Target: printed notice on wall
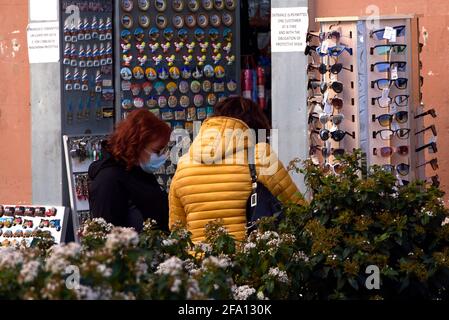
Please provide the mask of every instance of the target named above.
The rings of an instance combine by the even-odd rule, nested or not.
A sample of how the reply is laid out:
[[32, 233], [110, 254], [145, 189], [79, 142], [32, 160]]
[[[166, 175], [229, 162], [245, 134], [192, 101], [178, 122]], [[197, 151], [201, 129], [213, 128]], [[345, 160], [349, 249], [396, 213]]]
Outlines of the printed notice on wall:
[[306, 38], [309, 22], [308, 11], [308, 7], [291, 7], [287, 8], [272, 8], [271, 17], [271, 28], [272, 52], [301, 52], [305, 51], [306, 43]]
[[59, 22], [43, 22], [41, 23], [30, 23], [27, 30], [28, 50], [30, 63], [46, 63], [59, 62], [60, 57], [59, 34]]

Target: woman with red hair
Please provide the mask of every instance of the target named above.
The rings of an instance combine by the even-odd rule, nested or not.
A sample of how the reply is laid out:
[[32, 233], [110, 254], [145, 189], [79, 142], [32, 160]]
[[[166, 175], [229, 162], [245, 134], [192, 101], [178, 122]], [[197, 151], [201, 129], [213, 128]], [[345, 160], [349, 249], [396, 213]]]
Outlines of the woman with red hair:
[[159, 169], [166, 161], [168, 157], [168, 143], [170, 139], [171, 131], [170, 127], [147, 110], [138, 110], [133, 112], [123, 121], [117, 127], [105, 146], [106, 151], [102, 160], [94, 162], [89, 169], [89, 189], [90, 197], [89, 202], [92, 215], [96, 218], [102, 218], [116, 226], [132, 227], [139, 231], [142, 229], [144, 220], [151, 219], [156, 220], [161, 230], [168, 230], [168, 197], [166, 193], [160, 186], [153, 173]]

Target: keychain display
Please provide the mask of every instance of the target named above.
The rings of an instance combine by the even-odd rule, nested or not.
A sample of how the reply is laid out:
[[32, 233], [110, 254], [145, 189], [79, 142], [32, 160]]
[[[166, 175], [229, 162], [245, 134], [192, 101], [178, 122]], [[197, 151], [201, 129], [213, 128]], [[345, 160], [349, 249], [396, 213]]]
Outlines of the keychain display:
[[[238, 18], [237, 1], [199, 0], [151, 0], [149, 1], [122, 1], [118, 15], [120, 19], [120, 69], [121, 86], [120, 103], [123, 117], [126, 113], [137, 108], [146, 108], [175, 129], [184, 129], [193, 134], [193, 121], [202, 121], [213, 114], [213, 107], [217, 102], [237, 93], [239, 74], [237, 61], [239, 47], [236, 29], [236, 23]], [[161, 170], [159, 181], [164, 181], [165, 187], [172, 170]], [[69, 79], [73, 79], [73, 72], [67, 75]]]
[[[109, 123], [102, 125], [112, 127], [114, 113], [111, 114], [105, 110], [114, 110], [114, 93], [113, 50], [113, 0], [96, 0], [84, 1], [64, 0], [61, 5], [62, 17], [66, 16], [66, 9], [75, 4], [80, 10], [80, 18], [77, 23], [76, 20], [66, 19], [63, 26], [63, 57], [62, 61], [64, 73], [63, 99], [62, 104], [65, 110], [65, 121], [70, 132], [85, 131], [85, 127], [97, 125], [97, 121], [108, 119]], [[127, 54], [131, 50], [129, 41], [123, 44], [123, 54], [126, 61], [131, 64], [132, 58]], [[133, 7], [133, 1], [122, 1], [122, 9], [131, 11]], [[132, 24], [132, 19], [128, 21], [124, 15], [121, 22]], [[125, 33], [123, 38], [128, 39]]]
[[64, 227], [67, 223], [68, 210], [63, 207], [11, 205], [0, 205], [0, 247], [28, 247], [32, 245], [34, 238], [44, 236], [52, 238], [55, 243], [60, 243], [65, 240]]

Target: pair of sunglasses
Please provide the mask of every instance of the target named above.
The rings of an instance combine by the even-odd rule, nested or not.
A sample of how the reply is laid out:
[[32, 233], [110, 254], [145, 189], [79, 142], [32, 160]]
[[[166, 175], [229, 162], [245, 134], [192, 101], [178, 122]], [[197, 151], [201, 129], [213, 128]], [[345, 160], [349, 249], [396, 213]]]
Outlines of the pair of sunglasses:
[[397, 71], [404, 72], [406, 71], [406, 68], [407, 62], [403, 61], [395, 61], [391, 62], [377, 62], [371, 65], [371, 72], [390, 72], [391, 69], [396, 68], [397, 68]]
[[[384, 39], [383, 37], [385, 33], [385, 28], [383, 28], [371, 32], [370, 36], [372, 37], [376, 37], [378, 40], [382, 40]], [[392, 28], [396, 30], [396, 35], [397, 37], [401, 37], [405, 35], [406, 26], [404, 25], [399, 25], [401, 26], [396, 26]]]
[[318, 66], [311, 64], [309, 64], [308, 68], [308, 72], [315, 70], [318, 70], [320, 74], [324, 75], [328, 72], [332, 73], [333, 74], [338, 74], [343, 70], [347, 70], [351, 72], [353, 72], [353, 67], [351, 64], [351, 68], [347, 68], [342, 66], [344, 65], [340, 63], [336, 63], [328, 67], [326, 64], [322, 64]]
[[316, 52], [317, 52], [319, 56], [324, 57], [328, 55], [329, 56], [334, 57], [338, 57], [344, 53], [344, 52], [348, 52], [351, 56], [353, 55], [353, 51], [352, 49], [342, 45], [335, 45], [337, 46], [329, 47], [324, 54], [321, 50], [322, 47], [320, 45], [317, 49], [316, 47]]
[[329, 158], [330, 156], [339, 157], [343, 156], [345, 153], [346, 152], [345, 149], [339, 148], [333, 149], [335, 148], [325, 148], [327, 147], [321, 149], [323, 158]]
[[325, 82], [315, 79], [310, 79], [308, 85], [308, 90], [312, 89], [313, 90], [318, 88], [319, 86], [320, 90], [320, 91], [323, 95], [328, 89], [328, 88], [332, 89], [335, 93], [341, 93], [343, 90], [343, 83], [339, 82], [340, 81], [335, 81], [330, 84], [330, 86]]
[[406, 51], [407, 46], [404, 44], [392, 44], [388, 45], [377, 45], [371, 48], [370, 51], [371, 55], [388, 55], [392, 53], [397, 54], [404, 54]]
[[373, 133], [373, 138], [377, 138], [379, 135], [382, 140], [390, 140], [392, 136], [396, 135], [399, 139], [403, 139], [404, 140], [409, 138], [410, 131], [411, 130], [406, 128], [403, 128], [395, 130], [389, 129], [384, 129], [377, 131]]
[[437, 170], [439, 169], [438, 160], [439, 159], [435, 158], [422, 164], [417, 166], [416, 168], [424, 167], [425, 166], [429, 164], [431, 165], [432, 169], [436, 171]]
[[324, 173], [328, 173], [333, 172], [331, 173], [337, 174], [337, 175], [342, 173], [344, 168], [340, 163], [330, 164], [331, 163], [326, 163], [325, 165], [324, 163], [323, 169]]
[[374, 90], [376, 84], [379, 90], [382, 90], [390, 88], [393, 84], [399, 89], [403, 90], [407, 89], [408, 78], [399, 78], [395, 80], [385, 79], [380, 79], [373, 81], [372, 80], [371, 86]]
[[342, 141], [345, 137], [347, 135], [348, 135], [355, 139], [355, 133], [351, 133], [341, 130], [330, 131], [327, 129], [321, 129], [320, 131], [314, 130], [313, 133], [318, 133], [321, 139], [321, 140], [326, 141], [330, 139], [331, 137], [334, 141], [338, 142]]
[[425, 132], [429, 130], [431, 130], [434, 136], [436, 137], [437, 135], [437, 131], [435, 125], [432, 125], [419, 131], [414, 134], [417, 135]]
[[374, 114], [373, 117], [373, 123], [376, 119], [382, 127], [386, 127], [390, 126], [393, 121], [394, 120], [399, 123], [403, 124], [408, 122], [408, 112], [406, 111], [400, 111], [393, 114], [383, 114], [377, 117], [377, 119]]
[[420, 147], [415, 150], [417, 152], [419, 152], [428, 148], [433, 149], [431, 150], [435, 153], [438, 152], [437, 144], [434, 142], [430, 142], [432, 143], [429, 143]]
[[415, 116], [415, 120], [416, 119], [429, 115], [433, 116], [432, 117], [432, 118], [436, 118], [437, 116], [435, 109], [431, 109], [425, 112]]
[[388, 103], [387, 105], [383, 105], [381, 102], [382, 97], [380, 97], [372, 98], [372, 105], [375, 105], [377, 101], [377, 103], [380, 108], [384, 108], [388, 107], [393, 103], [397, 105], [399, 107], [404, 107], [408, 105], [409, 97], [409, 95], [397, 95], [393, 98], [391, 98], [389, 97]]
[[410, 165], [403, 163], [400, 164], [395, 166], [396, 165], [386, 165], [382, 166], [383, 169], [391, 173], [395, 172], [395, 171], [399, 173], [402, 176], [406, 176], [409, 174], [410, 170]]
[[[404, 156], [408, 155], [409, 151], [409, 146], [401, 146], [394, 148], [390, 146], [386, 146], [388, 147], [383, 147], [379, 149], [380, 153], [380, 156], [385, 157], [391, 157], [395, 152], [400, 155], [403, 156]], [[377, 147], [373, 149], [373, 154], [377, 156], [378, 155], [379, 155]]]
[[325, 113], [324, 113], [319, 116], [319, 120], [321, 124], [326, 125], [330, 120], [333, 124], [337, 125], [340, 125], [343, 121], [344, 120], [344, 116], [343, 114], [329, 115]]
[[338, 110], [341, 110], [343, 107], [343, 99], [342, 99], [338, 97], [334, 97], [333, 99], [332, 97], [331, 103], [334, 108]]

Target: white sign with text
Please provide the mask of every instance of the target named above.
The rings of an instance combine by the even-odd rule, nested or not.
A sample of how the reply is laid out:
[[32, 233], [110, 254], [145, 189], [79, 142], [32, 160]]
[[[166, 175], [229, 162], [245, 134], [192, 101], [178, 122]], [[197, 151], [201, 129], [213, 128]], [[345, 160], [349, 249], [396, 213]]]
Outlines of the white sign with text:
[[28, 50], [30, 63], [46, 63], [59, 62], [60, 57], [59, 34], [59, 22], [44, 22], [40, 23], [30, 23], [27, 30]]
[[271, 17], [271, 28], [272, 48], [272, 52], [305, 52], [307, 31], [309, 26], [308, 7], [291, 7], [289, 8], [272, 8]]

